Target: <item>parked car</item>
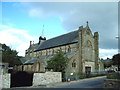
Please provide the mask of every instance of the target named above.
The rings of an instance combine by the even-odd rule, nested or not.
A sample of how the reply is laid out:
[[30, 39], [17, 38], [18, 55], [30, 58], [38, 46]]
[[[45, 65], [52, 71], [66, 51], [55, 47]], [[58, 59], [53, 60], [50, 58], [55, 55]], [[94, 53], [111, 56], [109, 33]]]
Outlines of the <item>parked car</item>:
[[116, 72], [113, 70], [109, 70], [106, 72], [111, 73]]

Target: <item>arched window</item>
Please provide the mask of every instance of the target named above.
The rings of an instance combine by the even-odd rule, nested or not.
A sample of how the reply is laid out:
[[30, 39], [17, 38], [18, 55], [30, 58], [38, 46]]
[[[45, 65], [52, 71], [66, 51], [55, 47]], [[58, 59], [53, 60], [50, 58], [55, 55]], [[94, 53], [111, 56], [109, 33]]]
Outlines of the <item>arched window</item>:
[[72, 64], [72, 67], [76, 67], [76, 63], [74, 61]]
[[42, 56], [42, 52], [41, 50], [41, 54]]
[[50, 50], [49, 48], [49, 55], [51, 55]]
[[68, 50], [68, 52], [71, 52], [71, 47], [69, 45]]
[[62, 51], [62, 48], [60, 46], [60, 51]]
[[76, 67], [76, 64], [75, 59], [72, 63], [72, 67]]
[[54, 49], [52, 49], [52, 55], [54, 55]]
[[66, 50], [66, 45], [65, 48], [65, 55], [67, 51]]
[[85, 45], [85, 46], [89, 46], [89, 42], [87, 41]]
[[91, 47], [92, 46], [90, 41], [88, 41], [90, 40], [86, 41], [85, 46], [87, 47]]
[[90, 41], [88, 41], [90, 40], [86, 41], [85, 46], [85, 54], [84, 55], [86, 56], [84, 56], [86, 60], [91, 60], [89, 61], [93, 60], [93, 54], [92, 45]]
[[46, 49], [46, 57], [48, 55], [48, 51]]

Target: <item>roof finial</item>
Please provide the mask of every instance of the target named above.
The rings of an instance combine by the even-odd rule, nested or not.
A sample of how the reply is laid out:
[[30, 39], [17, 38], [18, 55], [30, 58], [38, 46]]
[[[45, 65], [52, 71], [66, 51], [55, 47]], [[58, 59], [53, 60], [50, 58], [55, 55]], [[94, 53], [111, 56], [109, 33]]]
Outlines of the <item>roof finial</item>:
[[88, 27], [88, 21], [86, 22], [87, 24]]

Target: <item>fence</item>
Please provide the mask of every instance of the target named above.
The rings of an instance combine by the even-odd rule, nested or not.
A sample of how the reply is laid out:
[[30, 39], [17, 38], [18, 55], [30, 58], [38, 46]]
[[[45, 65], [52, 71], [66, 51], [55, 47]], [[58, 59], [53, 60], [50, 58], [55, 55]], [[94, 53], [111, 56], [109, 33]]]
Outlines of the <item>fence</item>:
[[79, 74], [80, 73], [74, 73], [71, 75], [66, 73], [63, 81], [68, 81], [69, 78], [72, 82], [73, 81], [75, 80], [82, 79], [92, 77], [106, 75], [108, 73], [104, 71], [99, 71], [101, 72], [87, 72]]
[[68, 81], [69, 78], [71, 81], [78, 80], [79, 78], [79, 77], [78, 73], [73, 73], [73, 75], [71, 75], [65, 74], [65, 80], [63, 81]]

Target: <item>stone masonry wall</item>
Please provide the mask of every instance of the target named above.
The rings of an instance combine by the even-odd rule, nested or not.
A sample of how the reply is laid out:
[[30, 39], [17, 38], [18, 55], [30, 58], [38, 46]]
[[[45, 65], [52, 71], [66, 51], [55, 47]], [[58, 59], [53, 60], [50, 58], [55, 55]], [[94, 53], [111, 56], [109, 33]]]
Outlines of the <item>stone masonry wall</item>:
[[5, 74], [1, 74], [0, 77], [0, 88], [10, 88], [10, 79], [11, 75], [7, 73]]
[[48, 72], [44, 73], [34, 73], [33, 80], [33, 86], [42, 85], [44, 85], [52, 83], [61, 82], [62, 80], [61, 72]]

